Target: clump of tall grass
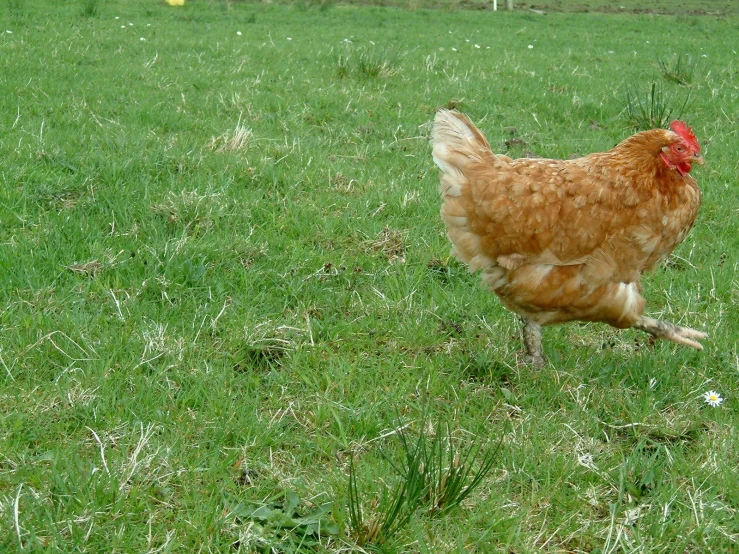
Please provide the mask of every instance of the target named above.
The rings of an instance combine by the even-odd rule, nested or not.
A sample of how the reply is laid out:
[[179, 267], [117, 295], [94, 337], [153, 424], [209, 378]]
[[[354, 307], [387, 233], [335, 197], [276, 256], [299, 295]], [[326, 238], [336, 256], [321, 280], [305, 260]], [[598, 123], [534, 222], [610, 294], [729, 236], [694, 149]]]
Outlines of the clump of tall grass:
[[690, 99], [689, 92], [682, 101], [676, 101], [672, 95], [668, 95], [658, 83], [654, 82], [646, 92], [638, 92], [632, 89], [626, 92], [624, 112], [629, 126], [638, 131], [656, 128], [666, 128], [672, 119], [679, 118], [684, 113]]
[[94, 17], [98, 15], [99, 9], [99, 4], [98, 0], [85, 0], [83, 4], [82, 11], [82, 15], [86, 17]]
[[381, 547], [390, 543], [395, 535], [405, 527], [417, 513], [431, 517], [441, 517], [460, 505], [479, 485], [492, 468], [497, 455], [497, 449], [484, 449], [481, 443], [474, 440], [470, 443], [460, 445], [454, 440], [448, 423], [442, 421], [433, 428], [425, 418], [421, 422], [417, 436], [413, 437], [406, 426], [397, 426], [395, 435], [400, 443], [401, 457], [398, 461], [382, 453], [395, 474], [395, 480], [386, 486], [367, 503], [358, 484], [354, 461], [350, 461], [349, 490], [349, 530], [359, 546]]
[[663, 77], [667, 80], [682, 85], [688, 85], [692, 84], [699, 62], [693, 59], [688, 55], [678, 54], [667, 60], [658, 59], [658, 64]]
[[337, 73], [340, 78], [345, 78], [353, 75], [362, 78], [383, 78], [395, 75], [398, 71], [396, 67], [397, 63], [397, 54], [383, 48], [375, 46], [376, 47], [366, 47], [355, 51], [348, 49], [344, 52], [339, 54], [337, 62]]

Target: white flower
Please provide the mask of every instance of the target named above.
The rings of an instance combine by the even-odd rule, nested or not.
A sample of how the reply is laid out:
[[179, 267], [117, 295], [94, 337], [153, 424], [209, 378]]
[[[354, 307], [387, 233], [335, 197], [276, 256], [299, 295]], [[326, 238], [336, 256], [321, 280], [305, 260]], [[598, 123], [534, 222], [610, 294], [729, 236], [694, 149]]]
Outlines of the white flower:
[[476, 44], [474, 44], [474, 47], [478, 49], [480, 48], [480, 45]]
[[144, 37], [140, 37], [140, 41], [145, 41], [146, 39]]
[[241, 37], [242, 33], [241, 31], [237, 31], [236, 33], [239, 37], [240, 35]]
[[531, 44], [529, 44], [528, 47], [528, 49], [532, 49], [535, 47]]
[[724, 400], [718, 392], [712, 390], [704, 393], [703, 397], [704, 401], [713, 407], [719, 407]]
[[452, 51], [457, 52], [457, 48], [453, 47], [452, 48], [451, 47]]
[[290, 41], [293, 39], [290, 37], [286, 37], [286, 40]]

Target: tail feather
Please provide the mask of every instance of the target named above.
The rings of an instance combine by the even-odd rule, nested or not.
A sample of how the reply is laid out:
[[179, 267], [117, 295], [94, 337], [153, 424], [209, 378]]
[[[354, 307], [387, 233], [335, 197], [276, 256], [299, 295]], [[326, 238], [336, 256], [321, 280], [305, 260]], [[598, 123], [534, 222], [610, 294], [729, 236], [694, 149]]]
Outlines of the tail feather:
[[446, 144], [453, 149], [463, 151], [469, 148], [473, 144], [477, 147], [491, 149], [484, 136], [465, 115], [457, 111], [442, 109], [437, 112], [434, 125], [433, 134], [433, 141], [435, 146], [441, 143]]
[[470, 220], [474, 206], [470, 184], [465, 172], [471, 163], [480, 161], [485, 154], [491, 155], [490, 147], [484, 136], [470, 121], [467, 117], [457, 111], [441, 110], [436, 114], [432, 135], [434, 161], [441, 171], [440, 190], [443, 200], [441, 215], [447, 229], [449, 238], [453, 245], [452, 253], [473, 271], [480, 269], [491, 269], [496, 263], [481, 252], [480, 237], [471, 227]]
[[449, 110], [440, 110], [436, 115], [432, 135], [434, 163], [442, 170], [441, 185], [440, 190], [443, 195], [457, 196], [461, 194], [460, 188], [466, 184], [465, 170], [469, 165], [471, 161], [480, 161], [482, 155], [491, 153], [488, 142], [482, 134], [466, 116], [458, 112]]

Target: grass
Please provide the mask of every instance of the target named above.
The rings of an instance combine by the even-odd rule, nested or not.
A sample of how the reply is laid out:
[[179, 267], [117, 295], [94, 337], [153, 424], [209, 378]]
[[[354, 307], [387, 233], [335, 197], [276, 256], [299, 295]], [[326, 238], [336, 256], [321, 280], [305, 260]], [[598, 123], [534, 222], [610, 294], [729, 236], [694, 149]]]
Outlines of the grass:
[[383, 456], [396, 474], [394, 483], [389, 486], [383, 485], [380, 492], [371, 498], [369, 509], [361, 507], [368, 495], [359, 487], [353, 459], [350, 459], [348, 498], [349, 529], [353, 540], [361, 548], [383, 549], [392, 542], [393, 538], [409, 524], [418, 511], [429, 517], [438, 517], [458, 507], [482, 482], [494, 466], [497, 450], [482, 452], [480, 444], [456, 445], [447, 423], [439, 422], [435, 425], [424, 416], [418, 423], [417, 437], [410, 437], [407, 429], [411, 424], [398, 425], [390, 434], [398, 436], [401, 449], [400, 460], [393, 460], [392, 454]]
[[[731, 0], [681, 0], [676, 2], [671, 0], [656, 0], [646, 3], [641, 0], [621, 0], [617, 3], [606, 0], [529, 0], [525, 1], [513, 0], [514, 10], [535, 13], [595, 13], [628, 14], [678, 15], [687, 16], [714, 16], [737, 15], [739, 11], [739, 6]], [[296, 6], [301, 8], [318, 7], [325, 9], [338, 5], [358, 5], [377, 4], [414, 10], [423, 9], [468, 10], [494, 10], [494, 0], [383, 0], [379, 2], [369, 2], [365, 0], [344, 0], [340, 2], [333, 0], [275, 0], [281, 3]], [[506, 0], [497, 0], [498, 9], [502, 11], [506, 9]]]
[[688, 108], [690, 97], [687, 93], [682, 102], [676, 101], [673, 96], [668, 97], [663, 88], [654, 81], [645, 94], [641, 95], [631, 90], [627, 91], [625, 103], [625, 112], [628, 123], [633, 129], [641, 131], [656, 128], [667, 128], [673, 119], [681, 118]]
[[[737, 548], [739, 494], [736, 401], [738, 309], [736, 197], [737, 29], [736, 15], [686, 16], [690, 1], [674, 7], [680, 15], [515, 12], [399, 10], [366, 5], [193, 2], [176, 9], [159, 2], [48, 2], [14, 0], [0, 8], [0, 329], [0, 550], [7, 552], [265, 552], [359, 550], [350, 530], [348, 487], [351, 466], [361, 491], [378, 491], [394, 482], [387, 460], [403, 460], [404, 448], [393, 433], [399, 421], [446, 421], [455, 443], [498, 449], [493, 467], [458, 507], [435, 518], [419, 511], [382, 548], [398, 552], [726, 552]], [[545, 350], [552, 363], [539, 372], [516, 365], [517, 321], [452, 258], [438, 215], [437, 177], [428, 146], [429, 124], [437, 107], [454, 105], [478, 122], [498, 152], [512, 144], [538, 155], [564, 157], [609, 148], [630, 133], [623, 98], [634, 81], [644, 89], [663, 76], [657, 62], [679, 54], [700, 58], [685, 119], [700, 138], [708, 164], [695, 170], [704, 202], [694, 229], [666, 265], [644, 280], [649, 312], [711, 333], [702, 353], [594, 324], [545, 329]], [[727, 399], [718, 409], [704, 403], [701, 395], [712, 388]], [[685, 87], [664, 79], [664, 90], [680, 99]]]
[[659, 66], [664, 78], [673, 82], [683, 85], [689, 85], [693, 82], [694, 76], [698, 68], [698, 62], [693, 60], [688, 56], [683, 56], [679, 54], [667, 60], [658, 60]]

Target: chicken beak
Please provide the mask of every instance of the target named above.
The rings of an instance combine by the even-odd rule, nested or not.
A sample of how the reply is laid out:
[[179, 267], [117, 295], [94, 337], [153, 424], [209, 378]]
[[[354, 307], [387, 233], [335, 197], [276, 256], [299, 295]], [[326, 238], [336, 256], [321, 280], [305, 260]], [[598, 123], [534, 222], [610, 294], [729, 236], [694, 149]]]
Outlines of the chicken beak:
[[704, 158], [699, 154], [701, 153], [695, 153], [693, 158], [693, 162], [699, 164], [699, 165], [703, 165], [704, 163]]

